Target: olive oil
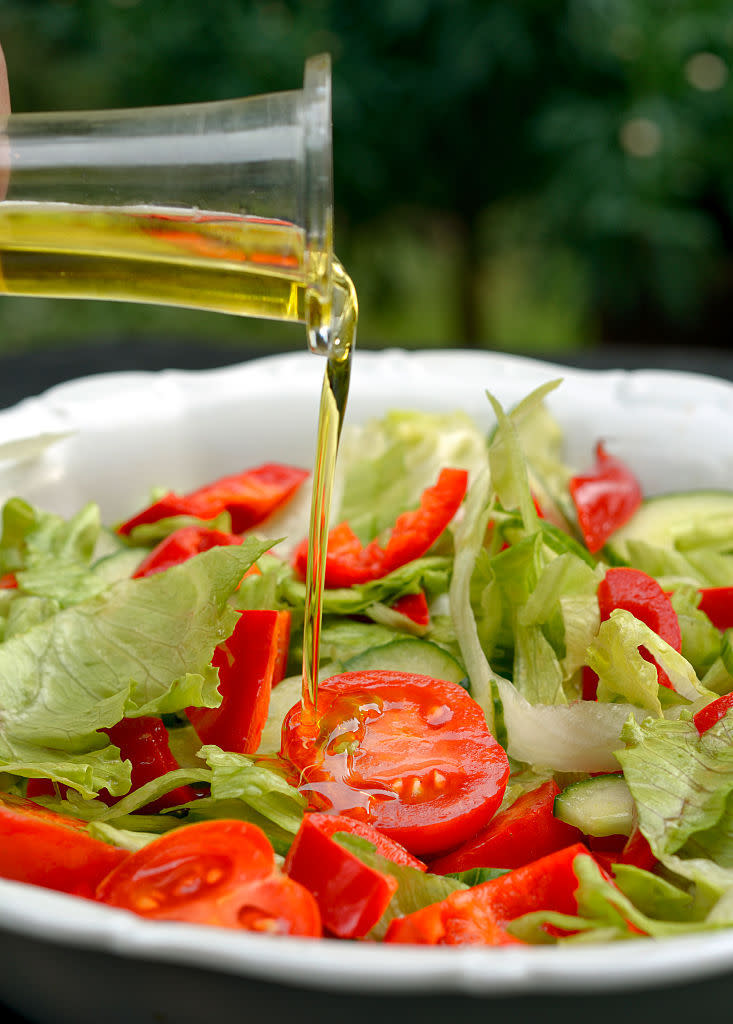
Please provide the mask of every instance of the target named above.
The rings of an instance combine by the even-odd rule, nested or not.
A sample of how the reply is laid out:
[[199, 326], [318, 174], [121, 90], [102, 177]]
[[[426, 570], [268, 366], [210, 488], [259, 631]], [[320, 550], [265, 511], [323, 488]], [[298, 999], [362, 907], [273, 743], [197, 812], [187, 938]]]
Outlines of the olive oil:
[[0, 203], [0, 293], [29, 296], [88, 298], [172, 305], [244, 316], [306, 323], [309, 347], [327, 356], [321, 398], [313, 479], [303, 651], [303, 718], [311, 722], [316, 707], [321, 613], [329, 512], [338, 443], [348, 395], [351, 358], [356, 333], [357, 303], [353, 283], [339, 263], [308, 251], [304, 231], [290, 222], [224, 213], [142, 206], [113, 207], [7, 201]]

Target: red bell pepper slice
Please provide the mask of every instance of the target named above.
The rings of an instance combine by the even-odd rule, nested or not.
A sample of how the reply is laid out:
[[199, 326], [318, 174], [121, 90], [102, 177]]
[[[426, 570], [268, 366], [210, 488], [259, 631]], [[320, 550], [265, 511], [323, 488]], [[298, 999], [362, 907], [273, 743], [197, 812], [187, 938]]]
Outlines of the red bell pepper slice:
[[205, 528], [190, 526], [176, 530], [158, 544], [142, 561], [131, 578], [142, 578], [167, 569], [184, 562], [195, 555], [219, 546], [239, 545], [244, 541], [241, 536], [231, 533]]
[[186, 713], [203, 744], [216, 744], [225, 750], [251, 754], [257, 750], [267, 716], [272, 688], [283, 678], [287, 663], [291, 619], [289, 611], [261, 610], [240, 611], [236, 627], [226, 642], [218, 646], [211, 662], [219, 671], [219, 691], [223, 700], [218, 708], [188, 708]]
[[277, 463], [268, 463], [232, 476], [224, 477], [206, 486], [183, 495], [171, 492], [117, 527], [117, 532], [126, 536], [138, 525], [157, 522], [161, 519], [183, 515], [205, 520], [211, 520], [226, 510], [230, 513], [233, 533], [241, 533], [262, 522], [291, 498], [308, 474], [307, 470]]
[[366, 864], [332, 838], [335, 833], [344, 832], [357, 835], [373, 843], [378, 853], [394, 862], [425, 870], [425, 865], [409, 854], [404, 848], [369, 825], [344, 816], [309, 812], [304, 818], [286, 859], [284, 872], [311, 892], [317, 902], [325, 929], [336, 937], [354, 939], [364, 937], [380, 920], [398, 886], [397, 879]]
[[721, 696], [704, 707], [693, 716], [693, 722], [699, 733], [701, 735], [722, 719], [733, 706], [733, 692]]
[[7, 573], [0, 576], [0, 589], [13, 589], [18, 587], [17, 580], [14, 573]]
[[[655, 579], [640, 570], [627, 567], [609, 568], [598, 588], [598, 598], [601, 621], [607, 620], [614, 609], [621, 608], [628, 611], [645, 624], [677, 651], [681, 651], [681, 632], [678, 618], [669, 597]], [[596, 699], [597, 675], [586, 667], [583, 677], [583, 698], [589, 700]], [[640, 654], [648, 661], [656, 665], [659, 684], [672, 689], [672, 684], [667, 675], [648, 652], [641, 647]]]
[[579, 524], [587, 547], [592, 554], [598, 552], [613, 533], [628, 521], [640, 506], [642, 499], [642, 491], [639, 481], [629, 468], [618, 458], [608, 455], [600, 441], [596, 447], [596, 464], [589, 473], [575, 476], [570, 480], [569, 490], [575, 506]]
[[556, 818], [553, 812], [555, 798], [561, 791], [553, 779], [522, 795], [509, 807], [495, 816], [486, 828], [455, 850], [431, 863], [430, 871], [439, 874], [454, 873], [480, 867], [516, 868], [581, 840], [582, 834], [578, 829]]
[[629, 838], [623, 835], [606, 837], [602, 839], [589, 839], [588, 844], [596, 861], [610, 873], [613, 873], [614, 865], [621, 864], [631, 865], [649, 871], [653, 869], [657, 863], [657, 859], [654, 855], [645, 837], [637, 827], [632, 832]]
[[96, 839], [88, 834], [85, 822], [59, 815], [28, 800], [2, 793], [0, 797], [0, 876], [7, 878], [77, 895], [92, 898], [98, 883], [130, 854], [126, 851]]
[[[444, 469], [440, 472], [437, 483], [424, 491], [418, 508], [401, 514], [397, 519], [384, 548], [375, 539], [364, 547], [346, 522], [329, 531], [325, 570], [325, 587], [330, 588], [347, 587], [382, 578], [392, 571], [425, 554], [449, 524], [463, 500], [468, 482], [468, 472], [458, 469]], [[294, 566], [304, 579], [307, 568], [307, 542], [303, 542], [295, 551]]]
[[419, 626], [428, 626], [430, 621], [430, 614], [425, 592], [421, 591], [415, 594], [406, 594], [393, 603], [392, 609], [404, 615]]
[[[181, 767], [170, 749], [168, 732], [161, 719], [154, 716], [142, 716], [137, 718], [125, 718], [115, 725], [102, 730], [120, 750], [121, 759], [131, 761], [131, 793], [145, 784]], [[195, 800], [199, 794], [192, 787], [185, 785], [172, 790], [141, 808], [141, 812], [154, 813]], [[55, 792], [53, 781], [46, 779], [29, 779], [26, 792], [28, 797], [53, 796]], [[97, 797], [108, 806], [112, 806], [122, 798], [110, 796], [107, 790], [102, 789]], [[61, 786], [60, 791], [65, 793], [66, 787]]]
[[698, 607], [705, 613], [716, 628], [720, 630], [724, 630], [733, 627], [733, 587], [712, 587], [700, 589], [700, 601]]
[[517, 944], [521, 942], [506, 931], [506, 924], [528, 913], [545, 910], [571, 915], [577, 914], [576, 892], [579, 884], [572, 866], [577, 855], [592, 855], [583, 843], [576, 843], [472, 888], [452, 894], [442, 901], [392, 921], [385, 936], [385, 942], [442, 945], [478, 944], [489, 945]]

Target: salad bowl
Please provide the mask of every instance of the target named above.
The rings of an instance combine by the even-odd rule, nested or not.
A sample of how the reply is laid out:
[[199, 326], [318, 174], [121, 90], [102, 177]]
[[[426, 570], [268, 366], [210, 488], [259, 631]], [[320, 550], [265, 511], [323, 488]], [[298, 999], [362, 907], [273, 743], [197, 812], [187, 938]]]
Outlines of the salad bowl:
[[[259, 936], [194, 925], [148, 922], [118, 910], [58, 893], [0, 879], [0, 1000], [34, 1021], [52, 1022], [225, 1021], [282, 1013], [312, 1021], [343, 1012], [353, 1020], [395, 1019], [413, 1011], [425, 1020], [474, 1018], [477, 1013], [502, 1012], [527, 1021], [538, 1014], [592, 1013], [594, 1020], [647, 1019], [651, 1011], [676, 1020], [733, 997], [733, 930], [654, 940], [589, 945], [505, 948], [428, 948]], [[90, 500], [98, 503], [105, 522], [117, 522], [143, 505], [152, 488], [167, 485], [182, 491], [264, 460], [312, 465], [323, 360], [307, 353], [263, 358], [223, 369], [102, 374], [63, 384], [0, 413], [0, 499], [18, 495], [47, 510], [70, 516]], [[603, 440], [636, 472], [647, 495], [682, 489], [729, 488], [733, 475], [733, 385], [713, 377], [669, 371], [589, 371], [493, 353], [389, 351], [355, 355], [347, 423], [360, 423], [395, 408], [468, 413], [487, 433], [495, 422], [486, 389], [508, 408], [541, 383], [563, 379], [546, 401], [565, 433], [567, 462], [579, 467], [589, 464], [596, 441]]]

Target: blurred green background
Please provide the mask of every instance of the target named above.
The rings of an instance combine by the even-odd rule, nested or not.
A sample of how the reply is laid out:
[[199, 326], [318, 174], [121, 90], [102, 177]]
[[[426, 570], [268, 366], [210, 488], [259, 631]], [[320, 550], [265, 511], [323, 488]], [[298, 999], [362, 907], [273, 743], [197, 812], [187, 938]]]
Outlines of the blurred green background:
[[[600, 346], [729, 346], [733, 306], [733, 4], [726, 0], [230, 0], [1, 0], [0, 35], [8, 62], [14, 111], [115, 107], [211, 100], [301, 87], [304, 59], [323, 50], [333, 54], [336, 248], [360, 293], [360, 345], [459, 346], [559, 355]], [[136, 334], [228, 346], [267, 345], [294, 349], [305, 342], [295, 328], [183, 311], [97, 303], [6, 298], [0, 300], [0, 352]]]

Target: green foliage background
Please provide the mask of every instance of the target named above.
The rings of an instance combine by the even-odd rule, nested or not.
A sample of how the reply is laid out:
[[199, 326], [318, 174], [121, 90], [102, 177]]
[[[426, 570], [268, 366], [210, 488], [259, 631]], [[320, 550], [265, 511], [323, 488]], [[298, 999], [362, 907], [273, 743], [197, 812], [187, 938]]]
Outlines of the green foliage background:
[[[372, 0], [1, 0], [0, 36], [8, 62], [15, 111], [146, 105], [218, 99], [300, 87], [305, 57], [326, 50], [334, 60], [334, 147], [337, 252], [356, 282], [361, 307], [361, 345], [470, 345], [552, 353], [606, 341], [727, 345], [733, 290], [733, 6], [726, 0]], [[244, 344], [260, 339], [294, 349], [300, 342], [289, 328], [171, 310], [106, 305], [3, 298], [0, 304], [2, 347], [40, 345], [57, 339], [139, 331]]]

